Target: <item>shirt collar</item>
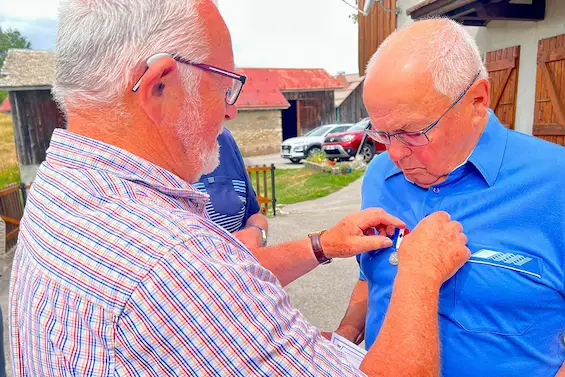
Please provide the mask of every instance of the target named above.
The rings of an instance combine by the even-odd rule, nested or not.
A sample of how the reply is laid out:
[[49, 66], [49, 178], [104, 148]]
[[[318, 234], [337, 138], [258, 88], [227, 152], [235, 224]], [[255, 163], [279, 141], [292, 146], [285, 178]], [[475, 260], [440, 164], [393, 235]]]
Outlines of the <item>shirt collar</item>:
[[[492, 110], [489, 108], [489, 119], [485, 128], [476, 146], [466, 162], [469, 162], [474, 165], [488, 185], [493, 186], [497, 178], [503, 159], [506, 146], [508, 131], [500, 122]], [[390, 165], [385, 174], [385, 180], [402, 172], [389, 158]]]
[[188, 183], [172, 173], [123, 149], [61, 129], [55, 129], [47, 152], [46, 161], [50, 163], [73, 168], [83, 168], [104, 171], [130, 181], [135, 181], [143, 183], [150, 187], [167, 195], [175, 197], [182, 197], [193, 201], [197, 204], [202, 204], [208, 200], [208, 196], [195, 189]]

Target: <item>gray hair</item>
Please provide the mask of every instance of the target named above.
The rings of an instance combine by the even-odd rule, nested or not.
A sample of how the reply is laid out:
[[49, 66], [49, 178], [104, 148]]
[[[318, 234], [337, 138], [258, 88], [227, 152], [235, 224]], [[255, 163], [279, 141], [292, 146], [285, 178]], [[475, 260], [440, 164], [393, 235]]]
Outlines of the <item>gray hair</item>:
[[[470, 83], [473, 78], [480, 72], [479, 77], [488, 79], [488, 73], [480, 55], [479, 49], [474, 39], [461, 24], [446, 18], [431, 19], [440, 26], [432, 34], [411, 39], [409, 46], [415, 55], [424, 55], [428, 62], [428, 71], [432, 74], [435, 90], [454, 101]], [[367, 72], [375, 61], [379, 54], [389, 43], [399, 31], [395, 31], [384, 40], [370, 60], [367, 66]], [[427, 22], [425, 20], [416, 22]]]
[[[61, 5], [56, 45], [56, 66], [55, 81], [52, 91], [55, 99], [63, 110], [77, 105], [120, 104], [122, 95], [136, 78], [132, 76], [144, 66], [147, 59], [156, 53], [163, 52], [179, 55], [198, 62], [204, 60], [208, 52], [208, 42], [196, 8], [203, 0], [70, 0]], [[192, 88], [193, 93], [197, 93], [200, 76], [199, 70], [179, 66], [185, 87]]]

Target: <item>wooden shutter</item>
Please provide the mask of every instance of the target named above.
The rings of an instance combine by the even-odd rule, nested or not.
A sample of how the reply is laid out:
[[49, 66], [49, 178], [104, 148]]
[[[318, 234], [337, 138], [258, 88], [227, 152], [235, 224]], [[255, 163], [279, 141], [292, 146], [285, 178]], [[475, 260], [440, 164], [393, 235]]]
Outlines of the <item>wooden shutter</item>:
[[538, 67], [537, 71], [535, 113], [533, 134], [543, 139], [565, 146], [565, 33], [558, 36], [541, 40], [538, 49]]
[[[383, 0], [381, 3], [375, 2], [367, 16], [358, 12], [358, 63], [359, 73], [362, 77], [365, 73], [365, 69], [370, 59], [380, 45], [390, 34], [396, 30], [397, 17], [396, 12], [396, 0]], [[362, 0], [358, 2], [358, 8], [363, 9], [366, 0]]]
[[507, 128], [514, 129], [515, 122], [519, 59], [520, 53], [520, 46], [516, 46], [489, 52], [486, 54], [486, 66], [490, 76], [491, 86], [491, 106], [501, 123]]

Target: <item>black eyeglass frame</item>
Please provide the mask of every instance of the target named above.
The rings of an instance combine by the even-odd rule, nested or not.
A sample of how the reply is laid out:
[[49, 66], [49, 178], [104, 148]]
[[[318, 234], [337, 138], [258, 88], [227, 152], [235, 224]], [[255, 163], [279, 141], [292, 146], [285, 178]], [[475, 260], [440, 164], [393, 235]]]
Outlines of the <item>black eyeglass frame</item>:
[[147, 60], [147, 66], [144, 72], [132, 88], [132, 92], [137, 92], [141, 83], [143, 77], [151, 65], [163, 57], [169, 57], [180, 63], [181, 63], [196, 67], [200, 69], [236, 80], [230, 89], [226, 93], [226, 103], [229, 105], [234, 105], [238, 98], [247, 79], [247, 76], [243, 75], [214, 66], [202, 63], [197, 63], [185, 58], [167, 53], [160, 53], [152, 56]]

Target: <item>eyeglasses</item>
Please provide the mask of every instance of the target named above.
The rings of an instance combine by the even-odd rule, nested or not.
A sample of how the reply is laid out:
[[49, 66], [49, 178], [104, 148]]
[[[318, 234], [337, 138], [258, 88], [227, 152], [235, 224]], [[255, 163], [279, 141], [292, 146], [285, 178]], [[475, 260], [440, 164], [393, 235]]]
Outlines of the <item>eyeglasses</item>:
[[430, 125], [422, 130], [411, 132], [398, 132], [390, 134], [389, 133], [373, 130], [369, 130], [365, 131], [367, 135], [376, 141], [385, 145], [390, 145], [393, 137], [404, 144], [408, 146], [416, 147], [428, 145], [430, 141], [427, 135], [427, 133], [433, 129], [452, 108], [456, 106], [467, 93], [480, 75], [479, 71], [469, 85], [457, 98], [444, 112], [439, 118]]
[[177, 62], [193, 66], [203, 70], [223, 76], [228, 77], [232, 79], [232, 84], [231, 88], [227, 90], [225, 100], [228, 105], [234, 105], [238, 98], [246, 81], [247, 77], [245, 75], [241, 75], [234, 72], [228, 71], [221, 68], [206, 64], [193, 62], [179, 56], [174, 56], [168, 53], [159, 53], [150, 57], [147, 61], [147, 67], [142, 75], [132, 88], [132, 92], [136, 92], [140, 87], [142, 78], [151, 65], [155, 64], [156, 62], [165, 57], [173, 58]]

